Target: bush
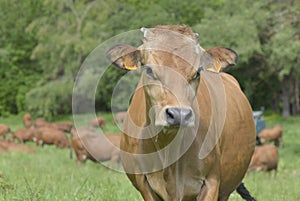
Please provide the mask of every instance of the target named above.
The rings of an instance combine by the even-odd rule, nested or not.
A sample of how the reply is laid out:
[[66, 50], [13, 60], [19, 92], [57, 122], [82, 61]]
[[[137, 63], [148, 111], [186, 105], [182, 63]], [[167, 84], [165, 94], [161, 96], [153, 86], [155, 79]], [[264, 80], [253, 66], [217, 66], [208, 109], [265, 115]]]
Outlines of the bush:
[[52, 81], [48, 83], [43, 86], [35, 88], [26, 94], [26, 100], [27, 110], [35, 117], [39, 117], [41, 116], [47, 119], [53, 119], [53, 117], [62, 114], [70, 114], [72, 110], [72, 96], [73, 82], [67, 79], [58, 80]]

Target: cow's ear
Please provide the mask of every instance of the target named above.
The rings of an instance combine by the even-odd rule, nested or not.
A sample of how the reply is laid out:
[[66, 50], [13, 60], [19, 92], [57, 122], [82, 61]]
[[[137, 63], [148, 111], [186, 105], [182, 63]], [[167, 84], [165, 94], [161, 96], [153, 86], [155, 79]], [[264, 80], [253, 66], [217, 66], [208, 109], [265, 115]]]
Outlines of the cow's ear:
[[214, 58], [215, 65], [214, 63], [214, 65], [217, 71], [223, 71], [227, 70], [231, 67], [235, 65], [237, 63], [238, 57], [237, 53], [233, 50], [229, 48], [221, 47], [216, 47], [206, 50], [206, 54], [207, 53]]
[[129, 45], [116, 45], [109, 49], [106, 53], [107, 58], [112, 62], [115, 66], [124, 70], [130, 71], [135, 70], [141, 66], [142, 61], [141, 52], [136, 48]]

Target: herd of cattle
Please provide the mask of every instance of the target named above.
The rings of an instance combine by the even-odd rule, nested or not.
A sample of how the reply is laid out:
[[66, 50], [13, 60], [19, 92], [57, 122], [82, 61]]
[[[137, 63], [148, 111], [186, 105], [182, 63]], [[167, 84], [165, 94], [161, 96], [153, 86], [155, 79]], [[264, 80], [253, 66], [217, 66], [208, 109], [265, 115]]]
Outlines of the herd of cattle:
[[[50, 145], [54, 145], [58, 148], [70, 148], [71, 152], [70, 156], [72, 156], [72, 148], [76, 155], [78, 164], [84, 162], [88, 159], [95, 161], [106, 161], [110, 160], [112, 165], [119, 160], [120, 134], [107, 134], [105, 135], [97, 132], [97, 126], [103, 129], [106, 129], [106, 120], [102, 117], [98, 117], [90, 121], [87, 127], [74, 128], [73, 122], [68, 121], [64, 122], [48, 122], [43, 118], [38, 118], [32, 121], [31, 115], [27, 113], [23, 117], [23, 123], [25, 128], [21, 128], [13, 132], [7, 124], [0, 124], [0, 137], [2, 138], [0, 141], [0, 152], [13, 151], [20, 151], [34, 153], [35, 151], [32, 147], [25, 144], [27, 142], [31, 141], [35, 142], [36, 146], [42, 146], [45, 144]], [[126, 113], [120, 112], [115, 115], [114, 122], [116, 124], [122, 124]]]
[[[49, 123], [43, 118], [39, 118], [34, 121], [32, 121], [30, 114], [25, 114], [23, 118], [24, 128], [12, 132], [9, 126], [4, 124], [0, 124], [0, 137], [3, 137], [0, 141], [0, 152], [9, 151], [14, 151], [35, 152], [35, 150], [29, 146], [25, 145], [24, 143], [31, 141], [35, 142], [37, 146], [43, 146], [44, 144], [53, 145], [59, 148], [73, 148], [77, 158], [77, 163], [80, 164], [88, 159], [95, 162], [100, 161], [100, 162], [110, 160], [110, 166], [114, 165], [115, 161], [119, 161], [120, 134], [119, 133], [103, 135], [97, 132], [95, 128], [100, 127], [105, 130], [106, 126], [106, 120], [102, 117], [98, 117], [90, 121], [88, 127], [75, 128], [72, 122], [61, 122]], [[281, 126], [277, 124], [273, 127], [264, 129], [258, 133], [259, 142], [256, 147], [249, 166], [248, 171], [269, 171], [273, 170], [277, 171], [277, 168], [279, 159], [278, 148], [282, 147], [282, 135], [283, 131]], [[120, 112], [115, 115], [115, 124], [122, 124], [126, 116], [126, 112]], [[12, 133], [10, 138], [5, 137], [10, 133]], [[70, 133], [70, 137], [66, 135]], [[273, 142], [274, 144], [268, 143]]]

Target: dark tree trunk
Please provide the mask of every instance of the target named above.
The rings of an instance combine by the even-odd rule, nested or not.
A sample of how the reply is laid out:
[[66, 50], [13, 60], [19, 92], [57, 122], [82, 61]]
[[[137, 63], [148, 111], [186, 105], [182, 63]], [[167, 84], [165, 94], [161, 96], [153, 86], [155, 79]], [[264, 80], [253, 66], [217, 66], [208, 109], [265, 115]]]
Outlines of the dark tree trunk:
[[300, 98], [299, 89], [299, 78], [300, 77], [296, 76], [294, 85], [295, 89], [294, 96], [294, 101], [295, 115], [300, 114], [300, 103], [299, 96]]
[[282, 96], [283, 105], [282, 112], [282, 116], [285, 117], [289, 117], [290, 115], [290, 107], [289, 94], [288, 83], [289, 79], [288, 81], [288, 76], [284, 76], [284, 77], [281, 84]]
[[272, 98], [274, 99], [271, 101], [271, 107], [273, 111], [279, 112], [280, 110], [279, 106], [280, 104], [280, 93], [276, 91], [276, 93], [274, 90]]

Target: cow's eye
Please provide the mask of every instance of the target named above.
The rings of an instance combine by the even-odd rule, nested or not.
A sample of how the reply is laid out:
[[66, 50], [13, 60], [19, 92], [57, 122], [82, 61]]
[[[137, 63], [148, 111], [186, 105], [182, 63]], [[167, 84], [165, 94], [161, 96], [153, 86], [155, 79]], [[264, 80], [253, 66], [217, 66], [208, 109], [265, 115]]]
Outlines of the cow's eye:
[[192, 80], [198, 79], [200, 76], [200, 74], [203, 69], [204, 68], [200, 67], [198, 69], [192, 78]]
[[148, 66], [145, 67], [146, 71], [146, 74], [153, 79], [156, 80], [157, 78], [154, 73], [152, 68]]

